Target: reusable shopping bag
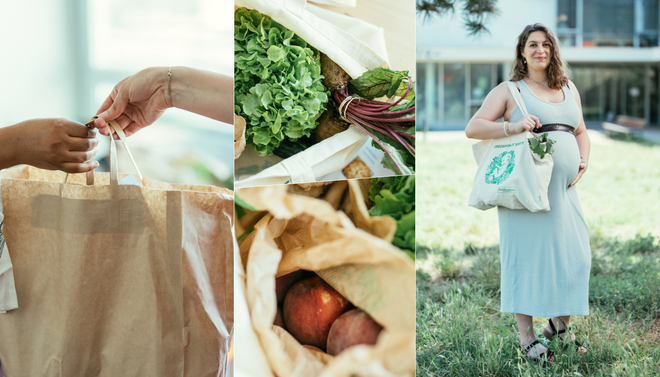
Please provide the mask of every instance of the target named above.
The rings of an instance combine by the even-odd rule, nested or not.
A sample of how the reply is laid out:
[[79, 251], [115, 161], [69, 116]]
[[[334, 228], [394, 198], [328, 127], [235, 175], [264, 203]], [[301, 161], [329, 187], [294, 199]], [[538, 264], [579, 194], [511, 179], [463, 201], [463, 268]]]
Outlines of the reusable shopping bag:
[[[305, 0], [235, 0], [235, 6], [258, 10], [294, 32], [308, 43], [324, 53], [347, 72], [352, 78], [356, 78], [369, 70], [380, 67], [389, 67], [383, 29], [358, 19], [327, 10], [309, 3]], [[250, 147], [235, 161], [235, 168], [237, 173], [236, 188], [290, 183], [316, 182], [318, 178], [341, 169], [351, 161], [363, 145], [370, 139], [368, 135], [352, 124], [348, 129], [316, 144], [302, 152], [283, 160], [273, 156], [260, 157]]]
[[[238, 262], [239, 290], [245, 294], [238, 297], [243, 315], [236, 322], [249, 334], [244, 343], [236, 342], [236, 371], [252, 371], [254, 376], [268, 375], [267, 370], [279, 377], [335, 377], [339, 376], [376, 377], [413, 376], [415, 368], [415, 274], [413, 261], [402, 251], [390, 243], [397, 224], [390, 218], [384, 217], [370, 221], [351, 221], [344, 212], [338, 210], [327, 200], [287, 193], [287, 185], [239, 189], [237, 195], [256, 210], [266, 212], [254, 226], [254, 231], [241, 242]], [[285, 330], [273, 324], [277, 309], [275, 278], [298, 270], [313, 271], [357, 307], [365, 311], [384, 328], [375, 346], [361, 345], [349, 348], [335, 356], [305, 348]], [[356, 181], [349, 181], [352, 217], [367, 216], [366, 207], [360, 209], [359, 200], [365, 200]], [[346, 182], [336, 182], [332, 184], [346, 186]]]
[[[511, 209], [526, 209], [532, 212], [549, 211], [550, 207], [547, 194], [553, 167], [553, 160], [551, 154], [546, 154], [543, 159], [531, 151], [527, 139], [535, 136], [528, 131], [501, 138], [481, 141], [473, 146], [473, 153], [478, 166], [469, 200], [468, 205], [485, 211], [496, 206], [501, 206]], [[523, 115], [528, 115], [524, 102], [514, 83], [507, 82], [508, 87]]]
[[[169, 184], [117, 173], [115, 141], [111, 141], [110, 173], [95, 173], [94, 185], [86, 185], [86, 174], [70, 174], [64, 184], [65, 173], [25, 167], [2, 171], [1, 192], [4, 214], [4, 235], [11, 253], [19, 308], [0, 315], [0, 360], [7, 376], [70, 377], [163, 376], [224, 376], [226, 372], [226, 357], [233, 333], [233, 192], [219, 187]], [[114, 128], [123, 139], [123, 133], [115, 123]], [[132, 180], [134, 184], [122, 184]]]

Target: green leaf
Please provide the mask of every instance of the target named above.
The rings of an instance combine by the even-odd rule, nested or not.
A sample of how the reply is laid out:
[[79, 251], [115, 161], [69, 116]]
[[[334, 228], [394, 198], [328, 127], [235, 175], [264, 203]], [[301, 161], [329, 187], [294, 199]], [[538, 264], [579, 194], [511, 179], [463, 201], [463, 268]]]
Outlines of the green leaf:
[[[408, 71], [396, 71], [381, 67], [374, 69], [366, 72], [356, 79], [349, 81], [349, 87], [353, 93], [370, 100], [376, 98], [386, 96], [390, 97], [395, 94], [402, 95], [408, 87]], [[414, 93], [411, 93], [412, 97], [414, 99]]]
[[248, 209], [252, 211], [257, 211], [257, 209], [246, 202], [242, 199], [235, 193], [234, 196], [235, 204], [236, 204], [246, 209]]
[[[415, 157], [402, 145], [383, 135], [378, 133], [373, 134], [379, 139], [394, 158], [394, 160], [385, 154], [381, 162], [383, 166], [393, 171], [403, 175], [414, 174], [415, 166]], [[373, 139], [372, 144], [376, 149], [383, 150]], [[404, 170], [401, 173], [394, 162], [394, 161]], [[405, 133], [414, 134], [414, 129], [412, 128]], [[413, 140], [413, 147], [414, 145], [414, 138]]]
[[415, 247], [415, 175], [405, 176], [386, 177], [370, 179], [373, 184], [369, 192], [369, 198], [374, 204], [369, 210], [370, 216], [390, 216], [395, 219], [397, 226], [392, 244], [410, 253], [414, 253]]
[[276, 119], [271, 127], [271, 131], [275, 134], [279, 133], [279, 132], [281, 128], [281, 124], [282, 122], [280, 114], [278, 113], [276, 117]]
[[286, 53], [284, 49], [280, 48], [275, 45], [271, 45], [268, 50], [267, 55], [268, 53], [268, 59], [274, 62], [278, 62], [279, 61], [284, 57]]
[[531, 139], [528, 139], [530, 145], [532, 149], [533, 150], [538, 147], [539, 143], [539, 140], [534, 138], [529, 138]]
[[548, 133], [544, 133], [544, 134], [528, 139], [528, 143], [533, 153], [539, 156], [540, 160], [544, 158], [546, 154], [553, 154], [555, 149], [553, 145], [556, 142], [548, 137]]
[[263, 95], [261, 99], [261, 102], [264, 108], [266, 108], [272, 104], [273, 100], [272, 96], [270, 92], [271, 91], [266, 90]]

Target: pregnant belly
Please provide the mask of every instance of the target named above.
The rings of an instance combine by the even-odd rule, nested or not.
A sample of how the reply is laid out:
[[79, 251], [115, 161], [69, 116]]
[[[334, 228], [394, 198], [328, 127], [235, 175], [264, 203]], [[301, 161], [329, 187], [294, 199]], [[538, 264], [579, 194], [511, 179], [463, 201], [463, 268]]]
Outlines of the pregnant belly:
[[558, 131], [549, 132], [549, 138], [555, 141], [555, 152], [552, 154], [554, 163], [552, 177], [552, 181], [556, 183], [558, 180], [566, 188], [575, 178], [579, 169], [579, 165], [581, 160], [575, 136], [566, 132]]

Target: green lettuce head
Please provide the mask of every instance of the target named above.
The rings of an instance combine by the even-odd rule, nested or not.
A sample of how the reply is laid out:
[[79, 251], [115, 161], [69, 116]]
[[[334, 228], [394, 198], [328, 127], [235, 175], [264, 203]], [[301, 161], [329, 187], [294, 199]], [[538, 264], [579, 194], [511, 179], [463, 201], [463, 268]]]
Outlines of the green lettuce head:
[[326, 108], [329, 92], [323, 85], [320, 64], [320, 54], [318, 50], [310, 46], [292, 31], [255, 10], [240, 8], [235, 13], [234, 39], [235, 63], [234, 77], [235, 97], [235, 112], [247, 121], [246, 143], [253, 146], [259, 155], [264, 156], [272, 154], [285, 137], [293, 141], [304, 136], [309, 137], [312, 131], [317, 125], [317, 119]]

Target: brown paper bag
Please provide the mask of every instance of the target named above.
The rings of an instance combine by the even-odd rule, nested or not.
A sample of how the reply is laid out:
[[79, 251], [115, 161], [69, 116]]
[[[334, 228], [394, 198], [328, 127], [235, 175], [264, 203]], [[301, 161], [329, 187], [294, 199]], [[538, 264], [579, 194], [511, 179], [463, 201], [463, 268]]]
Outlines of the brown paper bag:
[[68, 184], [63, 184], [64, 173], [24, 167], [3, 171], [0, 188], [5, 218], [5, 237], [12, 254], [19, 308], [0, 315], [0, 360], [7, 376], [72, 377], [81, 376], [191, 376], [225, 376], [226, 357], [233, 334], [233, 192], [210, 186], [174, 185], [143, 179], [144, 186], [110, 184], [109, 173], [95, 173], [95, 186], [85, 186], [85, 174], [69, 175]]
[[[270, 212], [254, 226], [254, 230], [240, 246], [242, 266], [245, 270], [245, 294], [252, 324], [271, 368], [277, 376], [413, 376], [415, 369], [415, 273], [413, 261], [400, 250], [386, 241], [356, 227], [344, 212], [335, 210], [330, 203], [319, 199], [288, 194], [286, 186], [239, 189], [238, 196], [256, 209]], [[301, 269], [314, 271], [324, 280], [355, 305], [367, 312], [384, 328], [375, 346], [354, 346], [336, 356], [320, 355], [303, 347], [287, 332], [272, 324], [276, 313], [275, 278]]]

